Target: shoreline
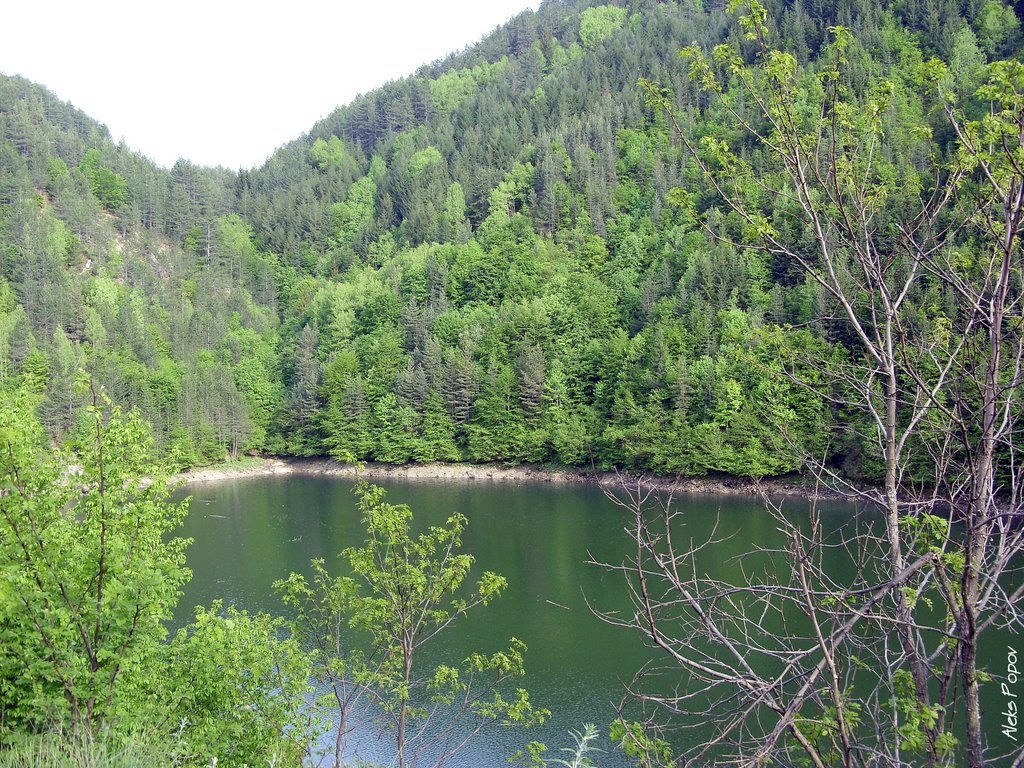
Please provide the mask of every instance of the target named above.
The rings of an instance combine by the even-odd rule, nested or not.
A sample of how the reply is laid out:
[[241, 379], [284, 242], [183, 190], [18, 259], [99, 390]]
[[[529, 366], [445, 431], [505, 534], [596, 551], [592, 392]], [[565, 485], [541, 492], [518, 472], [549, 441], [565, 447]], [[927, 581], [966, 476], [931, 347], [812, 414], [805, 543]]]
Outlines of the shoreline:
[[677, 477], [601, 471], [546, 468], [526, 465], [513, 466], [482, 464], [438, 463], [395, 465], [367, 461], [362, 467], [340, 463], [328, 458], [260, 457], [248, 460], [241, 466], [221, 465], [192, 469], [175, 475], [173, 479], [186, 485], [254, 477], [293, 475], [318, 477], [325, 476], [379, 480], [512, 483], [548, 483], [560, 485], [591, 485], [603, 488], [615, 486], [624, 479], [633, 484], [639, 482], [644, 488], [655, 488], [682, 494], [763, 496], [761, 495], [830, 498], [838, 498], [839, 494], [820, 487], [817, 492], [798, 476], [753, 479], [727, 476]]

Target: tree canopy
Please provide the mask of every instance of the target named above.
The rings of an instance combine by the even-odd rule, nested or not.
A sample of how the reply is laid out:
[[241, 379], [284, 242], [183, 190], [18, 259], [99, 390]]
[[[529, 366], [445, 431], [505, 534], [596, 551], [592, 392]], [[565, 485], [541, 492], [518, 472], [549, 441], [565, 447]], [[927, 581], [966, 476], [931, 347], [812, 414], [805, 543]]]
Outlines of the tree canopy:
[[[762, 220], [744, 221], [703, 178], [698, 163], [636, 83], [638, 74], [659, 85], [693, 146], [716, 167], [738, 162], [753, 175], [774, 172], [771, 159], [751, 136], [731, 130], [721, 103], [709, 102], [674, 54], [695, 41], [703, 51], [737, 38], [723, 7], [688, 3], [594, 4], [550, 1], [515, 18], [476, 45], [354, 100], [278, 151], [260, 168], [237, 173], [179, 162], [164, 170], [112, 142], [104, 128], [40, 88], [14, 76], [0, 80], [0, 378], [4, 387], [33, 386], [43, 395], [42, 420], [55, 439], [65, 438], [83, 401], [70, 382], [81, 367], [118, 402], [152, 425], [156, 450], [182, 467], [252, 451], [403, 462], [440, 460], [534, 462], [691, 475], [712, 472], [757, 476], [796, 471], [806, 456], [824, 454], [850, 478], [879, 481], [878, 451], [842, 404], [781, 375], [780, 361], [860, 353], [856, 330], [835, 314], [827, 291], [784, 252], [734, 245], [751, 226], [785, 234], [799, 256], [813, 234], [791, 216], [784, 195], [769, 200], [753, 186], [743, 190]], [[983, 113], [989, 62], [1016, 51], [1021, 31], [1014, 8], [1003, 3], [870, 3], [786, 3], [765, 6], [765, 34], [799, 76], [791, 96], [809, 110], [833, 56], [828, 27], [856, 30], [845, 46], [841, 84], [855, 103], [876, 110], [844, 116], [854, 131], [867, 119], [887, 138], [885, 152], [874, 157], [882, 192], [876, 216], [891, 221], [922, 187], [921, 167], [953, 146], [939, 108], [916, 85], [932, 56], [947, 62], [948, 87], [969, 120]], [[738, 69], [721, 80], [722, 94], [742, 113], [745, 98]], [[850, 427], [842, 438], [824, 442], [832, 427]], [[744, 42], [735, 67], [752, 54]], [[956, 246], [970, 261], [971, 243]]]

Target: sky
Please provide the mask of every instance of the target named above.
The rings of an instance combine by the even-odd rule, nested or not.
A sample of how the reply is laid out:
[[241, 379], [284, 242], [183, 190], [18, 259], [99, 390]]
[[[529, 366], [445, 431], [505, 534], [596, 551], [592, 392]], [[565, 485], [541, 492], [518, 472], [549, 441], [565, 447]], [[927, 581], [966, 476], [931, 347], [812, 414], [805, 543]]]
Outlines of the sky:
[[174, 2], [58, 0], [46, 2], [17, 2], [4, 10], [5, 38], [0, 48], [0, 73], [21, 75], [45, 86], [109, 128], [112, 137], [167, 168], [181, 156], [201, 165], [222, 165], [233, 169], [257, 167], [278, 147], [307, 132], [317, 120], [353, 98], [475, 42], [527, 7], [536, 9], [540, 0], [363, 0], [299, 0], [272, 3], [230, 0], [178, 0]]

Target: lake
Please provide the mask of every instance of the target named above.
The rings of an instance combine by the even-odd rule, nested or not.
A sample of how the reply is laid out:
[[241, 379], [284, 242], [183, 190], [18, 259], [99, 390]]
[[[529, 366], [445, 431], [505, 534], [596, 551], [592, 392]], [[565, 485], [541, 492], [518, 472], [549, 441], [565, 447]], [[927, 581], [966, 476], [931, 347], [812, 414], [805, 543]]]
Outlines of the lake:
[[[499, 766], [528, 739], [546, 742], [549, 757], [560, 757], [558, 749], [572, 744], [568, 732], [594, 722], [602, 735], [599, 765], [610, 768], [627, 764], [605, 737], [627, 683], [654, 655], [636, 632], [601, 622], [590, 609], [631, 611], [623, 575], [586, 563], [590, 560], [618, 564], [630, 555], [629, 518], [596, 487], [476, 481], [383, 481], [390, 502], [411, 505], [416, 528], [441, 523], [455, 510], [469, 518], [463, 546], [477, 558], [472, 581], [485, 569], [505, 575], [510, 585], [500, 599], [478, 610], [436, 641], [423, 661], [457, 663], [472, 651], [493, 652], [505, 648], [513, 635], [526, 643], [527, 678], [520, 684], [529, 690], [535, 706], [550, 708], [553, 716], [540, 728], [518, 733], [503, 731], [480, 736], [451, 765]], [[324, 558], [333, 574], [345, 565], [337, 556], [345, 547], [362, 545], [364, 537], [350, 479], [286, 475], [242, 478], [191, 485], [182, 491], [192, 496], [191, 512], [182, 533], [194, 540], [187, 557], [195, 575], [180, 601], [176, 624], [186, 622], [194, 606], [219, 598], [246, 610], [284, 613], [271, 584], [292, 571], [308, 572], [310, 558]], [[741, 565], [748, 573], [764, 565], [750, 550], [783, 543], [777, 525], [757, 498], [742, 496], [687, 495], [677, 500], [685, 511], [686, 535], [700, 542], [718, 525], [716, 537], [723, 540], [701, 560], [709, 577], [733, 578]], [[359, 756], [369, 759], [387, 759], [387, 744], [368, 729], [359, 734]], [[850, 516], [851, 507], [838, 502], [820, 506], [826, 527], [837, 527]], [[808, 502], [790, 498], [785, 505], [796, 514], [804, 514]], [[833, 576], [849, 565], [837, 554]]]

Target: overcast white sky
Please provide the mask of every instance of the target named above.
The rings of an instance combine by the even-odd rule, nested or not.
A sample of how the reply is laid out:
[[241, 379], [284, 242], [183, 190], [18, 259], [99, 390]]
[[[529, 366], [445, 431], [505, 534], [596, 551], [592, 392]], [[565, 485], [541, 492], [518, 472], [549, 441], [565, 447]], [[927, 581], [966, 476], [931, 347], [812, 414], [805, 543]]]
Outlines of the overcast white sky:
[[107, 126], [113, 137], [168, 168], [180, 156], [200, 164], [247, 168], [261, 164], [276, 148], [306, 132], [319, 119], [352, 98], [473, 43], [527, 7], [537, 8], [540, 0], [367, 0], [363, 2], [299, 0], [270, 4], [232, 0], [178, 0], [174, 2], [58, 0], [54, 1], [16, 2], [4, 10], [4, 39], [0, 49], [0, 73], [18, 74], [42, 84]]

